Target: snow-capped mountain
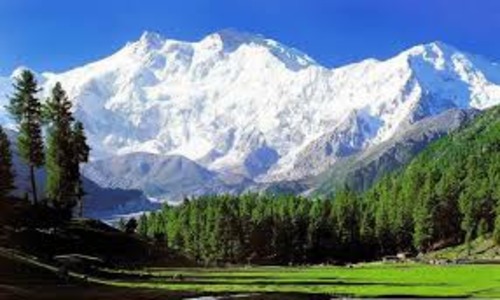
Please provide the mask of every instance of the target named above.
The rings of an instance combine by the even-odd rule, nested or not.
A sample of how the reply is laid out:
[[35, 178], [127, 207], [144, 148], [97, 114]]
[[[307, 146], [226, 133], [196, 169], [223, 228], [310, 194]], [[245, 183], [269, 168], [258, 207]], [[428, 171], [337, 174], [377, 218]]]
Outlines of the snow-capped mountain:
[[[259, 35], [224, 30], [210, 35], [195, 43], [166, 39], [156, 33], [144, 33], [138, 41], [129, 43], [116, 53], [99, 61], [60, 74], [44, 73], [38, 75], [46, 93], [59, 80], [74, 101], [75, 113], [86, 126], [95, 159], [137, 152], [144, 152], [165, 155], [182, 155], [213, 172], [238, 173], [258, 181], [294, 179], [319, 173], [339, 158], [358, 152], [387, 140], [410, 124], [428, 116], [436, 115], [450, 108], [471, 108], [483, 109], [500, 103], [500, 67], [481, 57], [468, 54], [439, 42], [416, 46], [384, 61], [370, 59], [335, 69], [329, 69], [320, 65], [304, 53]], [[10, 89], [0, 81], [0, 98]], [[6, 124], [5, 112], [0, 109], [0, 122]]]

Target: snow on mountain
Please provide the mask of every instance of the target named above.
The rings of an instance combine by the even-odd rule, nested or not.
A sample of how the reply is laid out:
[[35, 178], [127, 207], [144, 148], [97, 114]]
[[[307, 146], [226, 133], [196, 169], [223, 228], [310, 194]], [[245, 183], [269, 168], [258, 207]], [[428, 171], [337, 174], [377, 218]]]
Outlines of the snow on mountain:
[[[42, 73], [41, 80], [47, 92], [56, 81], [60, 80], [74, 102], [76, 115], [86, 126], [95, 159], [120, 154], [144, 152], [166, 155], [182, 155], [214, 171], [236, 172], [261, 181], [286, 179], [315, 174], [325, 167], [322, 161], [334, 162], [337, 158], [363, 150], [387, 140], [413, 122], [452, 108], [485, 108], [500, 103], [500, 67], [478, 56], [470, 55], [439, 42], [416, 46], [384, 62], [370, 59], [335, 69], [324, 68], [302, 52], [261, 36], [224, 29], [195, 42], [187, 42], [167, 39], [155, 33], [144, 33], [138, 41], [129, 43], [115, 54], [96, 62], [59, 74]], [[299, 161], [313, 156], [319, 164], [304, 164]], [[1, 110], [0, 122], [6, 122]]]

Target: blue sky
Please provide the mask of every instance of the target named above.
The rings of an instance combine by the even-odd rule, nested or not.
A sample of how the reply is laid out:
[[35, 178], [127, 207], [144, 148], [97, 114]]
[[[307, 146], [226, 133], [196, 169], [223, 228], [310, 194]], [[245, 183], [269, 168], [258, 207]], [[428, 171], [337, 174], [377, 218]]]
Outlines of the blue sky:
[[62, 71], [111, 54], [129, 41], [137, 39], [144, 30], [156, 31], [167, 37], [186, 40], [196, 40], [219, 29], [230, 28], [259, 33], [302, 50], [326, 66], [336, 66], [370, 57], [382, 59], [389, 57], [406, 48], [419, 43], [440, 40], [469, 52], [481, 54], [491, 59], [500, 61], [500, 0], [358, 0], [185, 0], [137, 0], [0, 0], [0, 75], [6, 75], [19, 65], [27, 66], [39, 71]]

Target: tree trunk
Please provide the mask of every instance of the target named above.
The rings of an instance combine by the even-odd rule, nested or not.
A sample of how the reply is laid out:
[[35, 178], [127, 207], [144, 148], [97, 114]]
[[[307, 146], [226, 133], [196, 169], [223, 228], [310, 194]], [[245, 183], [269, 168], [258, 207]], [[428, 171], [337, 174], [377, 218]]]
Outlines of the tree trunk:
[[80, 195], [78, 198], [80, 199], [78, 199], [79, 205], [79, 217], [82, 218], [83, 216], [83, 199]]
[[33, 203], [36, 204], [38, 203], [37, 192], [36, 188], [35, 173], [34, 166], [32, 165], [30, 165], [30, 177], [32, 190], [33, 198]]
[[77, 185], [78, 201], [79, 207], [79, 211], [78, 213], [80, 218], [84, 217], [83, 216], [83, 198], [84, 194], [82, 184], [83, 186], [80, 174], [78, 172], [78, 179], [76, 183]]

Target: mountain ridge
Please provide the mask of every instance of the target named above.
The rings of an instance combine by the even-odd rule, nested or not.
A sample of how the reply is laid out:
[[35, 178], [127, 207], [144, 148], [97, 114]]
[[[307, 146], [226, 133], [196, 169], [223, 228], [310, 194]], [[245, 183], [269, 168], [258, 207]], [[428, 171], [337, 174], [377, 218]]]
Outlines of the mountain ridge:
[[[61, 81], [74, 101], [75, 116], [86, 125], [95, 160], [138, 152], [146, 152], [164, 156], [181, 155], [213, 172], [242, 176], [257, 182], [287, 181], [323, 172], [324, 168], [344, 156], [362, 152], [393, 137], [415, 122], [451, 109], [485, 108], [500, 103], [500, 67], [481, 57], [468, 54], [441, 42], [418, 45], [386, 60], [369, 59], [337, 68], [325, 68], [300, 51], [259, 35], [224, 29], [192, 43], [167, 39], [156, 33], [144, 33], [137, 41], [129, 43], [113, 54], [100, 60], [59, 74], [51, 73], [38, 74], [46, 93], [56, 81]], [[323, 156], [331, 163], [302, 165], [304, 158]], [[10, 124], [0, 108], [0, 124]], [[6, 98], [0, 98], [0, 104], [5, 104]]]

